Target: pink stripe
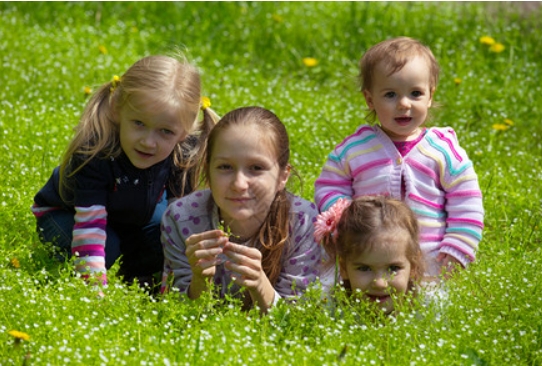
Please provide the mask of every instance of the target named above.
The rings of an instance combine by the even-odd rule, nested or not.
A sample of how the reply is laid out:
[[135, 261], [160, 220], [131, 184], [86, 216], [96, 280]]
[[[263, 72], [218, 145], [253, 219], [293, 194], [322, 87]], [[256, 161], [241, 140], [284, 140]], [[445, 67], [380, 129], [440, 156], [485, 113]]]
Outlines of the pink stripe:
[[86, 245], [82, 245], [74, 247], [80, 250], [93, 251], [97, 251], [104, 250], [104, 246], [103, 245], [95, 244], [90, 244]]
[[471, 190], [469, 191], [461, 191], [453, 192], [449, 194], [446, 195], [447, 198], [452, 197], [481, 197], [482, 195], [480, 191], [478, 190]]
[[438, 235], [420, 235], [420, 241], [423, 242], [439, 241], [442, 240], [442, 236]]
[[362, 127], [357, 131], [344, 140], [338, 145], [337, 144], [337, 148], [341, 147], [345, 144], [349, 142], [353, 137], [356, 137], [360, 135], [364, 132], [366, 131], [370, 131], [373, 132], [373, 130], [371, 126], [365, 126], [363, 127]]
[[87, 211], [85, 207], [82, 211], [80, 207], [76, 207], [76, 209], [79, 208], [79, 210], [77, 210], [77, 214], [78, 216], [86, 218], [87, 217], [105, 216], [106, 215], [106, 211], [105, 208], [93, 209], [89, 211]]
[[380, 159], [382, 160], [377, 160], [367, 164], [363, 165], [360, 166], [351, 173], [352, 176], [355, 176], [366, 170], [368, 170], [375, 167], [380, 166], [390, 165], [392, 163], [391, 159]]
[[75, 225], [84, 225], [88, 226], [89, 224], [93, 224], [101, 226], [105, 226], [107, 224], [107, 220], [103, 218], [95, 218], [97, 219], [89, 220], [80, 220], [80, 221], [75, 223]]
[[463, 161], [461, 157], [455, 149], [451, 140], [444, 136], [445, 135], [440, 132], [441, 131], [435, 130], [434, 131], [439, 138], [447, 143], [450, 149], [453, 153], [456, 158], [459, 162]]
[[444, 243], [444, 242], [439, 245], [439, 249], [446, 246], [451, 247], [459, 251], [463, 254], [470, 258], [471, 262], [475, 260], [475, 256], [472, 254], [468, 253], [463, 250], [465, 249], [461, 247], [452, 243]]
[[337, 194], [337, 192], [333, 191], [327, 194], [321, 199], [320, 204], [318, 208], [321, 212], [321, 208], [323, 207], [323, 203], [324, 203], [331, 197]]
[[447, 222], [464, 223], [472, 224], [481, 228], [484, 228], [484, 223], [478, 220], [471, 219], [467, 218], [453, 218], [449, 217], [448, 219], [447, 217]]
[[411, 159], [407, 159], [406, 163], [433, 179], [435, 182], [439, 182], [440, 180], [438, 175], [431, 169], [425, 165], [422, 164], [417, 161]]
[[439, 209], [443, 209], [445, 205], [434, 203], [421, 197], [415, 195], [411, 193], [409, 195], [409, 199], [410, 198], [421, 203], [425, 204], [425, 205]]
[[75, 240], [84, 240], [93, 239], [101, 241], [106, 237], [105, 232], [104, 234], [100, 234], [94, 233], [96, 234], [81, 234], [76, 236]]
[[315, 185], [321, 185], [340, 186], [350, 186], [352, 183], [349, 181], [339, 180], [341, 181], [326, 179], [322, 179], [320, 178], [315, 181]]

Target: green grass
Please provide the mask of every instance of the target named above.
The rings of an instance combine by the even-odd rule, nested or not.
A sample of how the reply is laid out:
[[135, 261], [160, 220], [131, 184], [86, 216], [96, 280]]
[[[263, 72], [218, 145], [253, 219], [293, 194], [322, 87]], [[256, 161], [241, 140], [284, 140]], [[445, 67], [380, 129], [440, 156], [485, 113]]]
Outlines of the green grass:
[[[0, 3], [0, 336], [0, 365], [129, 365], [240, 364], [499, 365], [542, 365], [542, 297], [541, 278], [542, 158], [542, 52], [539, 35], [542, 11], [510, 3], [340, 3], [275, 3]], [[315, 293], [295, 306], [283, 304], [267, 316], [241, 312], [234, 300], [219, 307], [212, 299], [180, 303], [174, 293], [156, 302], [134, 287], [126, 287], [113, 277], [104, 300], [71, 274], [70, 265], [54, 263], [35, 235], [35, 221], [29, 210], [33, 197], [58, 163], [86, 101], [84, 86], [95, 88], [125, 70], [138, 59], [149, 54], [169, 53], [180, 47], [203, 72], [204, 91], [219, 114], [241, 106], [258, 104], [275, 111], [285, 123], [290, 133], [294, 165], [304, 180], [291, 188], [311, 200], [314, 182], [329, 150], [363, 121], [365, 106], [356, 84], [357, 62], [367, 48], [384, 39], [401, 35], [416, 37], [432, 48], [443, 69], [435, 100], [442, 106], [434, 110], [434, 125], [453, 127], [476, 167], [484, 195], [486, 226], [476, 263], [449, 282], [449, 298], [442, 309], [430, 306], [404, 312], [395, 319], [370, 319], [360, 306], [343, 306], [343, 314], [334, 318]], [[492, 53], [478, 39], [486, 34], [506, 46], [502, 53]], [[30, 340], [16, 343], [8, 331], [17, 330], [30, 334]], [[491, 127], [509, 118], [514, 124], [507, 131], [496, 131]], [[304, 67], [302, 57], [315, 57], [319, 62], [315, 68]], [[21, 268], [14, 267], [12, 259], [17, 258]]]

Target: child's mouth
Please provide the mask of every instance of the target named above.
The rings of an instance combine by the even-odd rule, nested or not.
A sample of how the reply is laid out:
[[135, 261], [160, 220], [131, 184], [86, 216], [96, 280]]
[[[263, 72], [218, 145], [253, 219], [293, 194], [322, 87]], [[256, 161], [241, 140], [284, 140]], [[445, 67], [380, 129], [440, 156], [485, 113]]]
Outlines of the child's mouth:
[[147, 158], [152, 157], [153, 155], [149, 153], [143, 152], [139, 150], [136, 150], [136, 151], [140, 157]]
[[412, 119], [411, 117], [398, 117], [396, 118], [395, 119], [396, 123], [397, 123], [402, 126], [406, 125], [410, 123]]
[[375, 302], [382, 303], [386, 302], [389, 297], [389, 295], [367, 295], [368, 298], [371, 302]]

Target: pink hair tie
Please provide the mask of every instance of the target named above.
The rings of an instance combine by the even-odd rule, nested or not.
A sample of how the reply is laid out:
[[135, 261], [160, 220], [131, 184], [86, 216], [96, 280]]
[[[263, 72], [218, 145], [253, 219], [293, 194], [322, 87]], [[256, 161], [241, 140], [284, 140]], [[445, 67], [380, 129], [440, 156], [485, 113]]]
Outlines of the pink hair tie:
[[321, 243], [323, 239], [327, 236], [331, 235], [333, 237], [337, 237], [337, 226], [344, 211], [350, 205], [351, 201], [345, 198], [339, 198], [328, 210], [319, 214], [316, 219], [315, 226], [314, 237], [317, 242]]

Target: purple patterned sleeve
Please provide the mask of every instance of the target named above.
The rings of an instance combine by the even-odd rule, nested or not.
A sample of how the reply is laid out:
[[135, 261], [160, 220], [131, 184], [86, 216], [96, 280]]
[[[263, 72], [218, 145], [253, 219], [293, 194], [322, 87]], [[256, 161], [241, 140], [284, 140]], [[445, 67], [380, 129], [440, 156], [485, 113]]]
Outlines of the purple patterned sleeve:
[[185, 253], [185, 242], [188, 237], [194, 233], [203, 232], [209, 230], [210, 224], [205, 204], [208, 195], [203, 192], [194, 192], [193, 194], [186, 196], [171, 203], [165, 213], [162, 219], [161, 232], [161, 239], [165, 257], [161, 291], [164, 292], [167, 288], [168, 278], [173, 277], [173, 286], [179, 289], [182, 293], [186, 292], [191, 281], [192, 277], [192, 273], [191, 268]]
[[318, 213], [315, 204], [298, 197], [293, 197], [291, 215], [291, 235], [289, 247], [284, 254], [282, 271], [275, 286], [276, 292], [282, 297], [287, 298], [299, 295], [304, 292], [310, 283], [315, 281], [318, 274], [318, 270], [321, 258], [321, 249], [314, 239], [314, 223]]

